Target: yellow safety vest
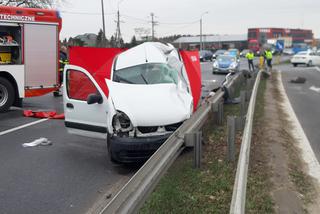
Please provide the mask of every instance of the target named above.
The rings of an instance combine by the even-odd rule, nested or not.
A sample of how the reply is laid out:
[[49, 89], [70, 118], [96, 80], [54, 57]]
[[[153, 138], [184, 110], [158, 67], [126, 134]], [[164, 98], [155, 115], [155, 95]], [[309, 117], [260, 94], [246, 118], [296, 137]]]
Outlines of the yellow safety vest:
[[247, 52], [246, 57], [248, 60], [253, 60], [254, 58], [254, 54], [252, 53], [248, 53]]
[[266, 59], [272, 59], [272, 52], [270, 51], [266, 51], [265, 54], [266, 55]]

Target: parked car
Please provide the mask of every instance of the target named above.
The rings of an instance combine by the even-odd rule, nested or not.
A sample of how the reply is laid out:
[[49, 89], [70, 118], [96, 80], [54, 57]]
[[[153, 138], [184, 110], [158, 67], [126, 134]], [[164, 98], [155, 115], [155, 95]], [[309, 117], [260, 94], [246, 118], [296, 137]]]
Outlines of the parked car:
[[320, 65], [320, 56], [317, 54], [311, 51], [303, 51], [296, 54], [291, 58], [291, 62], [294, 67], [295, 67], [300, 64], [303, 64], [309, 67], [309, 66], [316, 65]]
[[125, 51], [115, 48], [99, 48], [71, 47], [70, 52], [70, 65], [65, 66], [64, 73], [64, 86], [63, 96], [65, 119], [65, 125], [69, 133], [90, 137], [106, 139], [109, 155], [112, 161], [126, 163], [144, 161], [150, 157], [160, 146], [184, 121], [190, 117], [198, 104], [201, 93], [201, 71], [198, 51], [178, 51], [171, 45], [166, 45], [161, 43], [147, 42]]
[[221, 55], [214, 61], [213, 66], [213, 74], [218, 73], [234, 73], [238, 71], [239, 71], [240, 63], [239, 59], [236, 58], [238, 57], [227, 55]]
[[229, 56], [231, 56], [239, 58], [240, 57], [239, 50], [237, 49], [230, 49], [227, 51]]
[[200, 56], [200, 60], [201, 62], [208, 61], [212, 61], [212, 57], [213, 53], [211, 51], [207, 50], [202, 50], [199, 52]]
[[226, 50], [220, 49], [218, 50], [213, 54], [212, 59], [216, 59], [218, 56], [223, 55], [225, 54]]

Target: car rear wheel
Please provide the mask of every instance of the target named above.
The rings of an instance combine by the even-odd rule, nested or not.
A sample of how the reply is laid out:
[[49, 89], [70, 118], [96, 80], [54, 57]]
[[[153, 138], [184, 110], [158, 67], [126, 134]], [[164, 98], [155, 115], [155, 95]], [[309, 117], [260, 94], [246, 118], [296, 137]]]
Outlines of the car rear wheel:
[[295, 63], [292, 64], [294, 65], [292, 66], [297, 67], [297, 64]]
[[313, 66], [312, 65], [312, 61], [310, 61], [307, 63], [307, 67]]
[[8, 110], [12, 105], [14, 101], [15, 97], [14, 88], [10, 82], [6, 79], [2, 77], [0, 77], [0, 112], [4, 112]]

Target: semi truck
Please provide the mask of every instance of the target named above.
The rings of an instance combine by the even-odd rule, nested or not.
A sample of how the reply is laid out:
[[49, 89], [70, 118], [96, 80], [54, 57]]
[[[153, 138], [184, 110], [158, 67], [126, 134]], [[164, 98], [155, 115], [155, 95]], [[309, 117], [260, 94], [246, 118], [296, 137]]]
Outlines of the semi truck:
[[27, 8], [0, 6], [0, 112], [5, 112], [12, 106], [16, 106], [21, 107], [23, 98], [29, 97], [40, 96], [55, 91], [59, 88], [59, 77], [58, 73], [59, 67], [59, 35], [62, 25], [62, 20], [58, 11], [33, 8]]

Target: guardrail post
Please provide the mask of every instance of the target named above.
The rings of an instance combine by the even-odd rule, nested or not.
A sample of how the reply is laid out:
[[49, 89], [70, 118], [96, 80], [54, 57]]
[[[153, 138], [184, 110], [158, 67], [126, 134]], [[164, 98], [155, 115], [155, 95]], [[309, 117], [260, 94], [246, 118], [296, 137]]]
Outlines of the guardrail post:
[[201, 168], [201, 164], [202, 150], [202, 132], [200, 131], [195, 133], [194, 134], [194, 144], [195, 142], [194, 147], [194, 167], [197, 168]]
[[222, 125], [223, 123], [223, 102], [220, 101], [216, 103], [213, 103], [211, 108], [213, 113], [213, 116], [214, 124], [218, 125]]
[[228, 116], [227, 119], [227, 130], [228, 134], [227, 143], [227, 160], [233, 162], [235, 161], [235, 146], [236, 128], [236, 120], [234, 116]]

